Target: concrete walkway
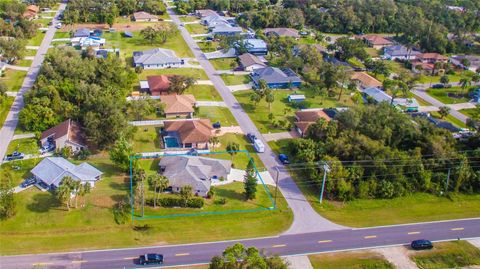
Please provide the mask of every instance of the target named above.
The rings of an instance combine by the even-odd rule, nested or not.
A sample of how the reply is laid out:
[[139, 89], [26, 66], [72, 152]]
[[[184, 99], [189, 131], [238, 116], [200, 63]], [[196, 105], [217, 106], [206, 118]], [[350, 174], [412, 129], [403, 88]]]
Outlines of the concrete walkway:
[[197, 101], [196, 104], [199, 107], [227, 107], [227, 105], [222, 101]]
[[227, 133], [240, 134], [244, 134], [244, 133], [240, 126], [224, 126], [226, 127], [221, 127], [221, 128], [216, 130], [215, 132], [215, 136], [222, 136]]
[[18, 94], [18, 92], [7, 91], [6, 94], [7, 96], [12, 97], [16, 97]]
[[27, 56], [23, 58], [26, 60], [34, 60], [35, 57], [33, 56]]
[[253, 84], [251, 83], [247, 84], [244, 84], [228, 86], [226, 87], [232, 92], [244, 90], [249, 90], [253, 88]]
[[262, 134], [262, 135], [266, 141], [275, 141], [283, 139], [287, 139], [300, 137], [298, 133], [294, 130], [292, 131], [286, 132], [274, 133]]
[[[206, 53], [204, 53], [204, 57], [207, 59], [211, 59], [230, 58], [234, 58], [236, 57], [236, 53], [235, 49], [232, 48], [227, 51], [226, 52], [222, 50], [215, 51]], [[195, 42], [192, 40], [193, 43], [197, 43]]]
[[30, 67], [26, 67], [13, 65], [6, 64], [6, 66], [5, 67], [9, 69], [20, 71], [28, 71]]
[[172, 119], [153, 120], [137, 121], [130, 121], [129, 124], [135, 126], [154, 126], [163, 125], [164, 123], [164, 121], [183, 121], [195, 119], [197, 118], [187, 119], [178, 119], [174, 118]]
[[192, 34], [191, 37], [206, 37], [211, 36], [211, 34], [207, 34], [209, 33], [205, 34]]
[[216, 73], [219, 74], [224, 74], [237, 75], [241, 76], [239, 75], [248, 75], [252, 72], [244, 71], [240, 71], [224, 70], [217, 70]]
[[394, 247], [390, 247], [377, 249], [375, 251], [385, 257], [385, 259], [391, 263], [396, 267], [394, 268], [403, 269], [418, 269], [417, 265], [409, 258], [409, 251], [406, 247], [402, 246], [398, 246]]
[[289, 264], [288, 268], [293, 269], [313, 269], [313, 268], [309, 259], [308, 256], [287, 256], [289, 257], [285, 257], [285, 259], [288, 263]]
[[468, 109], [476, 108], [476, 104], [472, 102], [468, 102], [466, 103], [462, 103], [446, 105], [449, 107], [453, 110], [457, 110]]
[[467, 240], [469, 243], [480, 249], [480, 238], [476, 238], [476, 239]]
[[33, 133], [29, 133], [25, 134], [18, 134], [13, 136], [12, 139], [13, 140], [23, 139], [30, 138], [35, 138], [35, 134]]
[[419, 112], [429, 112], [438, 111], [439, 109], [438, 107], [434, 106], [420, 106], [419, 108]]
[[26, 46], [26, 49], [33, 50], [37, 50], [41, 47], [39, 46]]
[[209, 80], [197, 80], [196, 83], [198, 85], [213, 85], [213, 83]]
[[55, 38], [57, 39], [53, 39], [52, 42], [58, 42], [71, 41], [71, 38]]

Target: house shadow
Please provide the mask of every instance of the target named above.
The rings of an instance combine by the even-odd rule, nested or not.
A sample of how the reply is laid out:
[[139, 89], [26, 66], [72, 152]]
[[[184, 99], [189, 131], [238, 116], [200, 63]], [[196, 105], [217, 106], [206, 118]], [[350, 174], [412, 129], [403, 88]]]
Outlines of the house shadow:
[[32, 212], [43, 213], [50, 211], [51, 209], [58, 210], [61, 205], [61, 204], [51, 193], [47, 192], [42, 192], [44, 193], [39, 193], [35, 194], [32, 198], [32, 202], [27, 205], [27, 209]]

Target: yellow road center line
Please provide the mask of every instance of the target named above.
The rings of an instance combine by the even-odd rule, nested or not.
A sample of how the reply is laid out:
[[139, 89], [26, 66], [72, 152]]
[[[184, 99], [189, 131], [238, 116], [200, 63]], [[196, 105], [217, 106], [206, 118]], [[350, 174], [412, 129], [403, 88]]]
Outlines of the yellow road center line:
[[126, 257], [122, 259], [126, 260], [136, 259], [138, 257]]
[[279, 244], [278, 245], [274, 245], [271, 247], [275, 248], [284, 247], [287, 245], [285, 244]]
[[84, 260], [75, 260], [71, 262], [74, 263], [85, 263], [89, 261]]
[[409, 235], [419, 234], [421, 233], [417, 231], [415, 232], [408, 232]]
[[180, 254], [175, 254], [175, 256], [187, 256], [191, 254], [188, 253], [178, 253]]
[[371, 235], [369, 236], [364, 236], [364, 240], [365, 239], [377, 238], [377, 236], [375, 235]]
[[333, 241], [331, 240], [320, 240], [322, 241], [318, 241], [318, 243], [329, 243]]
[[41, 266], [42, 265], [50, 265], [54, 263], [48, 262], [41, 262], [39, 263], [35, 263], [31, 264], [34, 266], [39, 265]]
[[455, 231], [460, 231], [465, 229], [463, 228], [453, 228], [450, 230]]

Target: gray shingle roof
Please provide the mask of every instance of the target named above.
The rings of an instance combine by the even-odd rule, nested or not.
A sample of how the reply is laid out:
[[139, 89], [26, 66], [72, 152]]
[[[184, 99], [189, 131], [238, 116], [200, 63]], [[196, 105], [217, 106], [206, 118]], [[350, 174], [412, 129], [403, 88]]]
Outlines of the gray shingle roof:
[[255, 70], [252, 74], [252, 79], [256, 82], [263, 79], [264, 80], [268, 83], [288, 83], [301, 82], [301, 80], [292, 70], [288, 68], [282, 69], [274, 67], [265, 67], [267, 68], [262, 68]]
[[175, 52], [171, 50], [159, 48], [154, 48], [156, 49], [152, 49], [144, 51], [137, 51], [133, 52], [133, 59], [135, 64], [151, 65], [172, 63], [181, 62], [180, 58], [176, 56]]
[[261, 61], [258, 57], [249, 53], [246, 53], [239, 56], [239, 59], [242, 66], [245, 67], [251, 66], [255, 64], [260, 65], [266, 67], [267, 65]]
[[90, 30], [86, 28], [79, 28], [81, 29], [77, 29], [74, 34], [74, 37], [89, 37], [90, 35]]
[[385, 54], [389, 54], [391, 56], [400, 56], [409, 55], [413, 56], [419, 54], [420, 52], [413, 50], [413, 49], [409, 51], [410, 50], [406, 47], [402, 45], [393, 45], [395, 46], [390, 46], [385, 48]]
[[165, 168], [163, 175], [167, 177], [171, 186], [182, 187], [189, 184], [195, 191], [199, 190], [207, 192], [210, 188], [211, 183], [210, 179], [215, 176], [219, 178], [222, 177], [226, 178], [231, 169], [231, 161], [195, 156], [165, 156], [159, 161], [159, 166]]
[[31, 170], [31, 173], [38, 179], [44, 182], [49, 185], [53, 184], [58, 187], [61, 181], [64, 177], [68, 176], [75, 180], [83, 182], [90, 181], [94, 181], [96, 177], [100, 176], [103, 173], [94, 167], [87, 163], [83, 163], [79, 165], [72, 164], [67, 160], [63, 158], [59, 157], [47, 157]]

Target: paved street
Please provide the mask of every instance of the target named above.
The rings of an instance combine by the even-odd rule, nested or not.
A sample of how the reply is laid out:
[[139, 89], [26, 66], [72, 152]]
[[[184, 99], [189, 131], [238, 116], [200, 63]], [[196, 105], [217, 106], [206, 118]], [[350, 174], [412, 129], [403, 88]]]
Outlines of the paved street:
[[[445, 104], [441, 102], [427, 94], [427, 92], [423, 89], [415, 89], [417, 90], [412, 90], [412, 93], [428, 102], [434, 106], [439, 107], [446, 106]], [[465, 123], [466, 122], [468, 117], [461, 113], [457, 111], [452, 109], [450, 112], [451, 115]]]
[[[275, 178], [277, 174], [277, 169], [282, 167], [274, 153], [260, 134], [254, 124], [230, 91], [221, 78], [217, 75], [215, 69], [205, 57], [201, 50], [185, 28], [179, 26], [182, 36], [204, 69], [207, 75], [214, 85], [231, 111], [244, 133], [253, 133], [265, 143], [265, 152], [258, 155], [273, 177]], [[297, 186], [287, 171], [280, 169], [278, 176], [279, 188], [287, 201], [294, 214], [294, 221], [291, 227], [286, 233], [289, 234], [324, 231], [345, 228], [333, 223], [316, 213]], [[172, 9], [168, 8], [167, 10], [175, 24], [179, 25], [181, 23], [178, 17], [174, 13]]]
[[[53, 18], [52, 25], [48, 29], [42, 42], [38, 49], [38, 50], [21, 88], [12, 105], [3, 126], [0, 130], [0, 160], [3, 160], [7, 150], [7, 148], [13, 136], [18, 123], [18, 115], [24, 104], [23, 96], [33, 85], [38, 75], [39, 71], [52, 39], [56, 31], [54, 26], [57, 22], [57, 20]], [[61, 3], [58, 12], [56, 13], [55, 18], [65, 9], [66, 4]]]
[[413, 239], [426, 238], [434, 241], [476, 238], [480, 236], [480, 218], [471, 219], [391, 226], [362, 229], [349, 229], [311, 233], [282, 235], [273, 237], [228, 241], [180, 245], [171, 245], [134, 248], [46, 254], [14, 256], [6, 256], [0, 257], [0, 263], [3, 269], [15, 268], [16, 269], [31, 268], [36, 265], [45, 268], [86, 268], [90, 269], [129, 268], [146, 268], [136, 265], [136, 259], [139, 255], [147, 253], [162, 253], [165, 258], [165, 266], [184, 265], [203, 263], [208, 263], [212, 256], [221, 254], [225, 248], [239, 242], [247, 246], [254, 246], [271, 254], [278, 254], [284, 256], [369, 248], [409, 244]]

